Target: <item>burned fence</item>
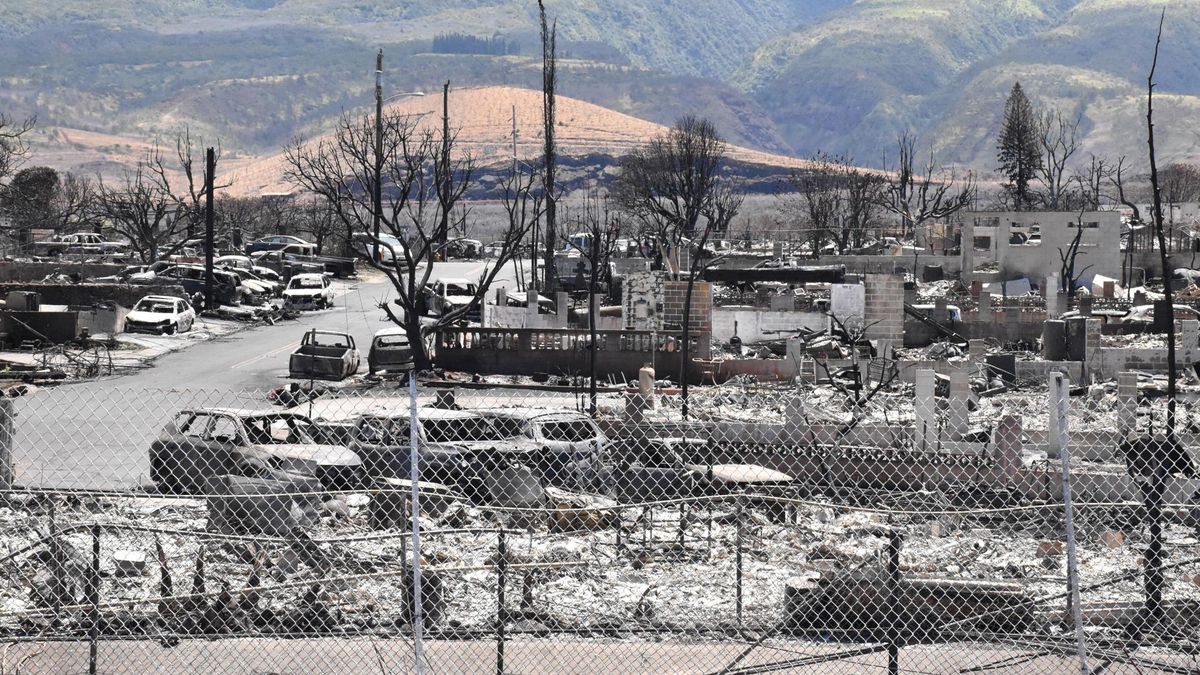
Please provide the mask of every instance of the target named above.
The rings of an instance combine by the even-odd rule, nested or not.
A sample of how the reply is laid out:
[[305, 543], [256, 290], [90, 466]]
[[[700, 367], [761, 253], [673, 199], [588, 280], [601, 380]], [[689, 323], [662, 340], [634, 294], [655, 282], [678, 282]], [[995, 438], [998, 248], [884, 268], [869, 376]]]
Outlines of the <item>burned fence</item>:
[[[1085, 665], [1112, 671], [1192, 672], [1200, 603], [1200, 565], [1189, 436], [1160, 443], [1162, 411], [1152, 402], [1133, 417], [1088, 397], [1069, 397], [1060, 376], [1039, 392], [962, 406], [943, 396], [923, 396], [921, 375], [916, 396], [905, 389], [853, 406], [821, 392], [731, 384], [697, 394], [685, 423], [671, 390], [602, 392], [594, 418], [578, 393], [495, 389], [393, 389], [322, 391], [276, 406], [268, 393], [66, 387], [36, 391], [0, 405], [13, 433], [0, 433], [0, 444], [10, 451], [13, 482], [0, 518], [5, 544], [0, 614], [6, 661], [26, 672], [148, 672], [164, 670], [219, 672], [843, 672], [894, 668], [894, 672], [1067, 672]], [[1075, 455], [1072, 424], [1118, 417], [1139, 442]]]

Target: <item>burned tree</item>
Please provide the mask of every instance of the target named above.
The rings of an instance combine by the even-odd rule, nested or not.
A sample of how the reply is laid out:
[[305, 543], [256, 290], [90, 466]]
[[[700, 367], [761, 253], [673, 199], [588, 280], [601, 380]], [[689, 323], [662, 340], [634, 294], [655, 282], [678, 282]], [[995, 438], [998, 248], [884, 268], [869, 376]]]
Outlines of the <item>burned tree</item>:
[[841, 243], [844, 238], [837, 236], [845, 224], [842, 158], [824, 153], [818, 153], [811, 158], [812, 168], [801, 172], [793, 171], [790, 182], [800, 196], [798, 200], [793, 196], [787, 199], [800, 202], [792, 209], [801, 213], [801, 220], [806, 223], [806, 238], [810, 245], [812, 257], [817, 258], [825, 247], [828, 238], [833, 238], [840, 254], [846, 253]]
[[6, 182], [22, 163], [28, 153], [28, 144], [26, 136], [34, 127], [37, 119], [32, 117], [22, 120], [15, 119], [4, 114], [0, 114], [0, 183]]
[[1138, 631], [1159, 624], [1164, 616], [1161, 603], [1164, 580], [1163, 569], [1162, 513], [1165, 488], [1170, 469], [1166, 462], [1167, 448], [1176, 441], [1176, 408], [1177, 374], [1173, 294], [1172, 286], [1169, 280], [1170, 268], [1165, 236], [1159, 171], [1157, 166], [1153, 114], [1154, 82], [1165, 19], [1165, 8], [1160, 18], [1151, 67], [1147, 81], [1147, 109], [1146, 113], [1150, 178], [1153, 197], [1153, 220], [1164, 278], [1164, 308], [1170, 319], [1167, 334], [1168, 381], [1167, 386], [1167, 413], [1165, 437], [1149, 439], [1153, 448], [1149, 467], [1144, 467], [1143, 472], [1149, 476], [1143, 490], [1149, 533], [1144, 580], [1145, 603]]
[[1079, 209], [1087, 211], [1098, 211], [1107, 197], [1105, 189], [1106, 182], [1113, 176], [1114, 169], [1106, 158], [1091, 154], [1089, 165], [1078, 171], [1070, 180], [1075, 184]]
[[1192, 202], [1200, 200], [1200, 166], [1183, 162], [1174, 162], [1159, 171], [1159, 180], [1161, 195], [1167, 207], [1164, 218], [1168, 228], [1167, 237], [1173, 240], [1175, 223], [1175, 213], [1181, 204]]
[[588, 266], [587, 275], [589, 342], [589, 413], [595, 417], [597, 409], [597, 326], [598, 310], [596, 300], [601, 281], [611, 283], [609, 268], [610, 261], [615, 251], [620, 233], [620, 221], [616, 214], [610, 210], [608, 197], [593, 188], [585, 194], [582, 206], [567, 217], [578, 233], [584, 235], [583, 245], [577, 247]]
[[826, 153], [818, 153], [811, 158], [812, 168], [792, 173], [791, 184], [801, 196], [798, 210], [808, 219], [813, 257], [818, 256], [827, 239], [831, 239], [839, 254], [845, 254], [849, 249], [863, 246], [871, 226], [875, 226], [876, 212], [880, 203], [882, 176], [857, 168], [850, 159]]
[[[203, 176], [199, 176], [201, 187], [196, 187], [196, 176], [192, 170], [190, 137], [182, 134], [177, 141], [178, 167], [169, 166], [158, 144], [154, 144], [133, 170], [126, 169], [118, 181], [106, 181], [98, 175], [96, 185], [96, 205], [98, 215], [111, 223], [116, 232], [129, 240], [131, 248], [143, 262], [152, 262], [173, 254], [186, 244], [186, 235], [203, 217], [202, 203], [207, 193]], [[183, 172], [186, 188], [171, 177]]]
[[1076, 295], [1076, 290], [1079, 280], [1093, 265], [1088, 265], [1079, 270], [1078, 265], [1078, 256], [1087, 254], [1080, 250], [1084, 229], [1083, 214], [1081, 210], [1078, 218], [1073, 238], [1065, 250], [1060, 247], [1058, 251], [1060, 259], [1060, 278], [1062, 291], [1067, 295], [1069, 304], [1073, 302]]
[[556, 20], [548, 26], [543, 0], [538, 0], [542, 54], [543, 124], [544, 162], [542, 177], [543, 193], [545, 202], [544, 253], [543, 270], [546, 290], [556, 290], [558, 281], [555, 260], [555, 247], [557, 243], [557, 209], [556, 174], [557, 152], [555, 137], [556, 132], [555, 95], [557, 81], [556, 66], [556, 46], [557, 24]]
[[[315, 195], [328, 206], [338, 227], [366, 244], [354, 250], [368, 265], [386, 275], [397, 294], [394, 302], [380, 305], [390, 320], [406, 330], [418, 369], [430, 367], [425, 337], [465, 319], [468, 313], [477, 309], [499, 271], [519, 251], [519, 243], [541, 214], [540, 199], [529, 192], [536, 175], [532, 173], [514, 173], [500, 188], [510, 219], [498, 257], [479, 277], [474, 297], [466, 304], [422, 322], [423, 297], [437, 256], [453, 219], [443, 217], [443, 209], [456, 209], [467, 190], [475, 184], [475, 160], [468, 154], [457, 154], [457, 135], [442, 140], [427, 132], [419, 132], [414, 119], [404, 114], [387, 113], [378, 121], [381, 170], [376, 171], [376, 121], [372, 115], [357, 116], [343, 115], [330, 137], [310, 144], [298, 139], [285, 149], [288, 180]], [[380, 207], [375, 209], [375, 180], [382, 181]], [[381, 235], [376, 237], [372, 226], [376, 217], [381, 224]]]
[[686, 247], [690, 254], [683, 314], [683, 333], [680, 375], [684, 418], [688, 413], [687, 393], [688, 389], [687, 366], [690, 353], [690, 311], [695, 279], [705, 252], [705, 246], [712, 233], [726, 230], [739, 210], [743, 199], [720, 173], [727, 148], [710, 121], [686, 115], [665, 134], [634, 150], [624, 158], [615, 186], [615, 197], [621, 208], [650, 231], [660, 247], [669, 246], [663, 257], [675, 275], [681, 274], [681, 252]]
[[919, 250], [925, 243], [923, 232], [926, 223], [949, 217], [968, 207], [975, 198], [975, 182], [969, 175], [963, 184], [956, 186], [956, 179], [947, 173], [936, 161], [932, 148], [924, 161], [919, 160], [916, 152], [917, 138], [906, 131], [897, 139], [897, 164], [886, 169], [886, 186], [880, 191], [881, 207], [900, 218], [903, 235], [912, 235], [914, 239], [914, 248]]
[[1044, 188], [1042, 200], [1047, 210], [1057, 210], [1061, 208], [1065, 193], [1069, 186], [1068, 166], [1071, 158], [1078, 150], [1080, 142], [1077, 135], [1081, 114], [1074, 117], [1066, 116], [1059, 110], [1051, 108], [1041, 111], [1037, 116], [1037, 140], [1042, 152], [1042, 159], [1038, 173]]

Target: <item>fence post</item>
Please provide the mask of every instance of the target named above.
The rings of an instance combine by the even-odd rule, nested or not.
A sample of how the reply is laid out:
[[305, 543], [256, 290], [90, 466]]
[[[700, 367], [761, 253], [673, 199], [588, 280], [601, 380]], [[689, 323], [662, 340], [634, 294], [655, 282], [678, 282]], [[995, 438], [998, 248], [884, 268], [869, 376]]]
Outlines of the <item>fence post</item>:
[[98, 641], [100, 613], [99, 609], [100, 571], [100, 528], [98, 524], [93, 524], [91, 528], [92, 548], [92, 556], [90, 573], [88, 578], [87, 593], [87, 602], [91, 606], [89, 632], [89, 675], [96, 675], [98, 667]]
[[736, 550], [735, 554], [736, 576], [736, 617], [739, 628], [742, 628], [743, 618], [743, 502], [740, 493], [736, 499]]
[[505, 594], [507, 559], [507, 550], [503, 525], [498, 532], [497, 594], [497, 636], [496, 659], [496, 675], [503, 675], [505, 671], [505, 626], [507, 618]]
[[413, 607], [411, 616], [414, 644], [414, 670], [417, 675], [424, 675], [425, 665], [422, 640], [423, 634], [421, 558], [420, 531], [420, 511], [418, 483], [419, 479], [419, 463], [416, 373], [411, 371], [408, 378], [410, 411], [410, 469], [411, 491], [411, 527], [413, 564], [413, 584], [412, 591]]
[[893, 526], [888, 531], [888, 538], [886, 568], [886, 596], [888, 604], [887, 610], [888, 670], [889, 675], [899, 675], [899, 653], [900, 647], [899, 622], [900, 615], [899, 606], [901, 599], [899, 589], [901, 580], [900, 569], [900, 554], [903, 538], [903, 533]]
[[1051, 372], [1049, 386], [1054, 407], [1054, 426], [1052, 430], [1058, 448], [1061, 468], [1064, 514], [1064, 525], [1066, 533], [1068, 597], [1071, 605], [1071, 618], [1075, 635], [1080, 672], [1084, 675], [1089, 673], [1086, 663], [1086, 646], [1082, 623], [1082, 615], [1077, 564], [1075, 531], [1073, 520], [1073, 509], [1070, 482], [1070, 466], [1068, 446], [1067, 388], [1063, 374], [1059, 372]]
[[15, 404], [13, 400], [8, 398], [0, 398], [0, 489], [3, 493], [3, 499], [9, 499], [9, 492], [13, 489], [15, 478], [12, 453], [13, 449], [15, 410]]

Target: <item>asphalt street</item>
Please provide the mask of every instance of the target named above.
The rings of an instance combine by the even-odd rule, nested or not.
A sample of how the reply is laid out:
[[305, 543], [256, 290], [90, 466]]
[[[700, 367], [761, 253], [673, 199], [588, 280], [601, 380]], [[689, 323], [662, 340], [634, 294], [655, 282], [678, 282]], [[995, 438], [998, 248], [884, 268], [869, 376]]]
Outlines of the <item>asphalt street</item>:
[[[308, 329], [316, 328], [348, 332], [354, 336], [363, 359], [363, 370], [372, 335], [390, 325], [378, 305], [395, 297], [391, 284], [380, 275], [345, 284], [332, 309], [305, 313], [299, 320], [249, 328], [223, 338], [201, 342], [158, 358], [151, 367], [126, 375], [47, 388], [18, 400], [14, 456], [18, 484], [25, 486], [70, 489], [122, 489], [144, 484], [148, 479], [147, 448], [164, 427], [179, 410], [201, 407], [263, 408], [270, 405], [265, 395], [270, 389], [287, 383], [288, 358]], [[459, 277], [477, 280], [485, 265], [485, 261], [437, 263], [430, 279]], [[514, 285], [511, 265], [497, 279], [498, 285]]]

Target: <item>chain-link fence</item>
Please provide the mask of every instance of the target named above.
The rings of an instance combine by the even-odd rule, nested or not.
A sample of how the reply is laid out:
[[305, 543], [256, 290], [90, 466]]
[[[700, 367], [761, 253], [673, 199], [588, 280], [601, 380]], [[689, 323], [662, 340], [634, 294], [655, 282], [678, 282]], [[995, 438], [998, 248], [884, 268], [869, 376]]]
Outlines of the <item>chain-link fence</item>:
[[652, 383], [597, 391], [545, 384], [538, 392], [483, 383], [448, 386], [389, 384], [368, 389], [244, 391], [148, 390], [113, 384], [67, 385], [0, 401], [0, 449], [9, 454], [0, 556], [0, 672], [530, 673], [535, 672], [1132, 673], [1197, 671], [1200, 552], [1193, 504], [1190, 407], [1181, 404], [1171, 436], [1166, 404], [1130, 375], [1114, 385], [1072, 386], [1054, 373], [1043, 382], [1011, 382], [984, 372], [953, 370], [864, 380], [828, 372], [825, 383], [773, 388], [745, 380], [691, 390], [685, 419], [679, 391]]

